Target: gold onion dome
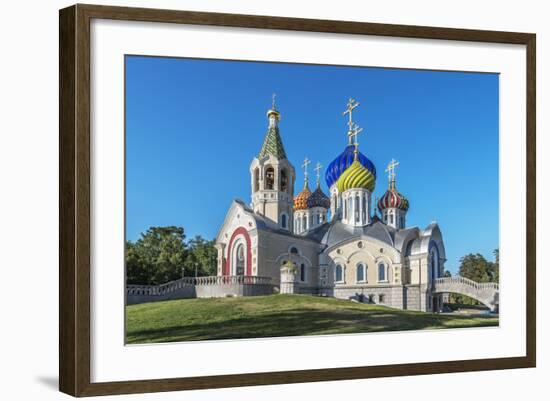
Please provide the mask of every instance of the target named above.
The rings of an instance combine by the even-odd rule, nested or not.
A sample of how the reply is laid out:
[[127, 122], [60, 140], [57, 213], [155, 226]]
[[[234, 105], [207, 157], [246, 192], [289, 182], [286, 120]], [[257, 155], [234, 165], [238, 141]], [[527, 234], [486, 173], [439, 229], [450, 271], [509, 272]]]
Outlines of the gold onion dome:
[[272, 115], [276, 117], [278, 121], [280, 120], [280, 116], [281, 116], [278, 110], [277, 110], [274, 105], [272, 108], [267, 111], [267, 116], [268, 118]]
[[337, 181], [337, 186], [340, 193], [342, 193], [347, 190], [357, 188], [366, 189], [372, 192], [375, 187], [375, 175], [368, 169], [363, 166], [357, 159], [341, 174], [341, 175]]
[[312, 194], [308, 187], [307, 182], [306, 183], [302, 191], [299, 193], [297, 195], [294, 199], [294, 210], [303, 210], [308, 209], [308, 201]]
[[296, 274], [298, 270], [297, 267], [297, 266], [293, 261], [289, 260], [288, 260], [281, 266], [281, 270], [284, 272], [292, 273]]
[[280, 119], [280, 114], [276, 107], [276, 103], [275, 101], [276, 95], [275, 92], [272, 96], [272, 107], [267, 111], [267, 115], [268, 119], [272, 115], [276, 117], [277, 121], [281, 120]]

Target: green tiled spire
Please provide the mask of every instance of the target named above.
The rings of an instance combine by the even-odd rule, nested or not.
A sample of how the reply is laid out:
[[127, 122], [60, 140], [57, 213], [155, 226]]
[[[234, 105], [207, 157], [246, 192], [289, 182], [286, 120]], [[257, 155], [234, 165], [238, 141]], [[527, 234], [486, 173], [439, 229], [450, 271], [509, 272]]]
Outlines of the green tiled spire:
[[280, 136], [278, 126], [274, 125], [270, 126], [264, 140], [259, 156], [260, 159], [265, 157], [269, 155], [273, 155], [276, 159], [286, 159], [286, 153]]
[[275, 102], [275, 94], [273, 94], [272, 101], [272, 107], [267, 112], [269, 124], [268, 130], [266, 135], [260, 152], [258, 157], [261, 159], [269, 155], [271, 155], [278, 159], [286, 159], [286, 153], [279, 132], [278, 124], [281, 116], [276, 107]]

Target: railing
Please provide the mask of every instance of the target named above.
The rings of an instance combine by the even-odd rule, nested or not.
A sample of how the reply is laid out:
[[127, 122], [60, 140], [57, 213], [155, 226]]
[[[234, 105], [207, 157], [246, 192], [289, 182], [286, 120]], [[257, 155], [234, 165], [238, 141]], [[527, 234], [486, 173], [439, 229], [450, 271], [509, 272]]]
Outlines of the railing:
[[209, 276], [205, 277], [188, 277], [180, 279], [190, 285], [215, 285], [238, 284], [256, 284], [261, 285], [272, 284], [272, 280], [271, 277], [251, 276]]
[[173, 292], [177, 290], [192, 285], [180, 279], [158, 285], [127, 285], [126, 288], [127, 295], [164, 295]]
[[463, 294], [473, 298], [487, 306], [490, 310], [494, 311], [498, 310], [499, 298], [499, 285], [496, 283], [479, 283], [461, 276], [457, 276], [451, 277], [438, 278], [434, 280], [432, 290], [437, 293], [454, 293]]
[[127, 295], [144, 295], [159, 296], [168, 294], [185, 287], [202, 286], [230, 285], [232, 284], [255, 285], [271, 285], [273, 280], [269, 277], [251, 276], [208, 276], [204, 277], [186, 277], [159, 285], [126, 285], [126, 291]]
[[477, 290], [492, 290], [499, 291], [499, 284], [490, 282], [486, 283], [480, 283], [461, 276], [456, 276], [454, 277], [448, 277], [438, 278], [434, 280], [434, 286], [440, 285], [442, 286], [446, 285], [459, 284], [468, 286]]

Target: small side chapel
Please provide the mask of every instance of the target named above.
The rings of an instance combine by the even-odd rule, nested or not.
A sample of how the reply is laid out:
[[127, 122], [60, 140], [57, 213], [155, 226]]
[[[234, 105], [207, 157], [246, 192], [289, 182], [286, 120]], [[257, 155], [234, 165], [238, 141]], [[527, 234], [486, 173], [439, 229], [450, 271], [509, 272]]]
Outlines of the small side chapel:
[[431, 293], [432, 281], [444, 275], [445, 251], [441, 230], [434, 221], [425, 228], [407, 227], [406, 218], [410, 202], [397, 190], [396, 173], [397, 161], [391, 160], [386, 170], [388, 174], [388, 186], [381, 198], [373, 200], [377, 176], [376, 168], [370, 159], [359, 151], [358, 135], [363, 131], [353, 120], [353, 113], [360, 103], [350, 98], [343, 115], [347, 116], [348, 140], [342, 151], [328, 164], [324, 176], [329, 191], [326, 195], [321, 188], [321, 163], [315, 165], [316, 178], [315, 189], [310, 189], [308, 167], [311, 162], [306, 158], [302, 165], [305, 178], [300, 192], [295, 196], [295, 168], [287, 158], [279, 127], [281, 116], [273, 100], [272, 106], [267, 112], [268, 125], [262, 147], [250, 164], [251, 194], [252, 202], [248, 204], [238, 199], [233, 201], [216, 238], [218, 257], [217, 276], [254, 276], [269, 277], [282, 293], [294, 293], [327, 296], [381, 304], [396, 308], [426, 311], [438, 311], [442, 304], [441, 294]]

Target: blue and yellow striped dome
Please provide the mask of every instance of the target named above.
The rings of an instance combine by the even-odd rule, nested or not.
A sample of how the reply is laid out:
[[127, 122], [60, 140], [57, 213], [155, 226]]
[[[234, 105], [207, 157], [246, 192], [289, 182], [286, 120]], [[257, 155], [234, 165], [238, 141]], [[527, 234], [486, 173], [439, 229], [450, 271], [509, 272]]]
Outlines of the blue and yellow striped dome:
[[336, 183], [340, 194], [349, 189], [358, 188], [367, 189], [372, 192], [375, 187], [375, 177], [370, 170], [365, 167], [356, 159], [341, 175]]
[[[326, 183], [329, 188], [336, 183], [342, 174], [351, 166], [354, 161], [354, 151], [355, 147], [353, 145], [349, 145], [345, 148], [344, 152], [331, 162], [326, 170], [325, 175]], [[376, 180], [376, 169], [373, 163], [366, 156], [359, 152], [358, 155], [358, 162], [368, 170]]]

